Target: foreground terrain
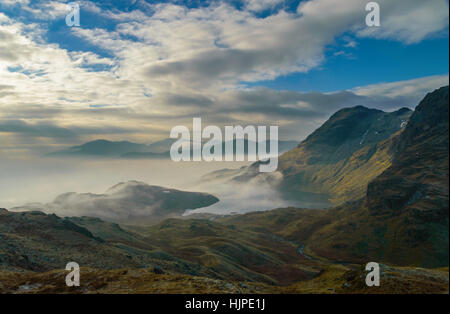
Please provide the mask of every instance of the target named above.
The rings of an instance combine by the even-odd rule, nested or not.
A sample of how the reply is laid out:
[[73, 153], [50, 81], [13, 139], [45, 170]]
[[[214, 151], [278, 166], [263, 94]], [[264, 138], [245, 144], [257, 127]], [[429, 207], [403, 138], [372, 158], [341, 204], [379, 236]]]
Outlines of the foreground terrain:
[[66, 287], [65, 282], [66, 271], [58, 270], [42, 273], [27, 272], [23, 273], [0, 272], [0, 293], [30, 294], [39, 293], [112, 293], [116, 294], [133, 293], [144, 294], [148, 293], [155, 294], [179, 293], [196, 294], [229, 293], [235, 294], [239, 293], [292, 294], [317, 293], [333, 294], [354, 293], [381, 293], [386, 294], [409, 293], [429, 293], [436, 294], [449, 293], [449, 276], [448, 269], [438, 269], [434, 270], [418, 268], [401, 268], [382, 265], [380, 283], [380, 287], [367, 287], [364, 280], [366, 274], [360, 266], [350, 266], [335, 265], [327, 268], [317, 277], [311, 280], [302, 281], [288, 286], [273, 286], [265, 284], [252, 282], [226, 281], [204, 277], [196, 277], [185, 275], [156, 274], [154, 270], [146, 269], [99, 270], [87, 268], [81, 268], [81, 287]]

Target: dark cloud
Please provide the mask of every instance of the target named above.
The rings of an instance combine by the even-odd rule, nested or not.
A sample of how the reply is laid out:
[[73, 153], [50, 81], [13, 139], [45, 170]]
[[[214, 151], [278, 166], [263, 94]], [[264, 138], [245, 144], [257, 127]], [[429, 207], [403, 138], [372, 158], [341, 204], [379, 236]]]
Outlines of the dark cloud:
[[[167, 62], [157, 65], [153, 65], [145, 69], [144, 73], [148, 79], [169, 78], [175, 80], [179, 80], [186, 84], [199, 87], [204, 87], [209, 85], [218, 80], [238, 81], [240, 79], [254, 80], [253, 75], [259, 72], [258, 77], [267, 70], [267, 64], [279, 64], [281, 69], [288, 65], [292, 65], [294, 57], [299, 58], [291, 51], [280, 51], [280, 49], [267, 49], [262, 50], [252, 49], [245, 50], [233, 49], [213, 50], [200, 53], [189, 59], [179, 61]], [[301, 68], [300, 60], [296, 60], [297, 66]], [[312, 61], [307, 60], [307, 63]]]
[[5, 121], [0, 121], [0, 132], [11, 133], [18, 133], [29, 136], [36, 137], [65, 138], [76, 137], [76, 135], [73, 131], [50, 124], [41, 124], [43, 123], [35, 124], [30, 124], [24, 121], [20, 120], [9, 120]]
[[136, 132], [138, 129], [129, 129], [114, 127], [99, 127], [95, 128], [81, 127], [77, 127], [69, 128], [61, 127], [50, 122], [29, 123], [22, 120], [11, 120], [1, 121], [0, 119], [0, 133], [12, 133], [30, 137], [61, 138], [75, 138], [83, 135], [106, 134], [119, 134]]
[[172, 62], [168, 62], [161, 65], [151, 66], [148, 70], [148, 74], [152, 76], [157, 75], [165, 76], [166, 75], [179, 75], [188, 76], [203, 77], [206, 79], [216, 78], [228, 74], [245, 73], [250, 70], [256, 65], [262, 61], [260, 55], [260, 51], [246, 51], [234, 49], [228, 49], [226, 50], [216, 50], [200, 53], [194, 58], [183, 61]]
[[226, 99], [229, 103], [224, 103], [219, 107], [218, 112], [225, 113], [255, 113], [266, 115], [269, 121], [271, 117], [287, 119], [288, 120], [299, 121], [312, 118], [324, 118], [329, 116], [339, 109], [361, 105], [389, 111], [397, 109], [401, 107], [408, 107], [413, 108], [420, 99], [415, 96], [399, 96], [395, 97], [375, 96], [365, 96], [356, 94], [351, 91], [343, 91], [332, 93], [325, 93], [313, 92], [305, 93], [293, 91], [278, 91], [265, 88], [251, 90], [232, 92]]
[[213, 101], [209, 98], [205, 96], [196, 94], [183, 94], [165, 93], [157, 97], [164, 104], [171, 106], [185, 106], [204, 107], [208, 107], [212, 105]]
[[0, 91], [3, 90], [7, 90], [14, 89], [15, 87], [10, 85], [6, 85], [0, 84]]

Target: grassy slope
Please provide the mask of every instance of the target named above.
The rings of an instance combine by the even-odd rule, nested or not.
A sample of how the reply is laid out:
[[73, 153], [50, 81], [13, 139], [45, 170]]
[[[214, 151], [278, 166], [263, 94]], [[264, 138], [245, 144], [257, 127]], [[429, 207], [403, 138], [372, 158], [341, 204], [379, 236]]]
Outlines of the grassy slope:
[[[34, 271], [45, 271], [64, 267], [68, 262], [75, 261], [82, 266], [104, 269], [131, 268], [160, 268], [172, 273], [187, 273], [195, 275], [210, 275], [211, 272], [197, 264], [179, 259], [164, 252], [148, 243], [147, 239], [139, 235], [125, 231], [116, 224], [106, 223], [98, 219], [88, 218], [67, 219], [36, 212], [15, 213], [0, 209], [0, 270], [17, 271], [29, 270]], [[86, 226], [90, 228], [93, 232], [89, 231]]]
[[[326, 207], [330, 205], [337, 205], [364, 197], [367, 184], [391, 166], [394, 152], [392, 148], [394, 138], [398, 136], [403, 130], [405, 125], [412, 113], [409, 109], [404, 108], [394, 112], [388, 113], [378, 110], [358, 106], [340, 110], [296, 147], [280, 156], [278, 170], [284, 175], [281, 183], [273, 187], [278, 189], [285, 198], [299, 201], [311, 200], [313, 207]], [[256, 177], [274, 185], [272, 177], [258, 172], [259, 161], [248, 167], [235, 170], [223, 170], [204, 177], [205, 180], [230, 179], [235, 182], [250, 184], [252, 179]]]
[[314, 263], [304, 258], [299, 258], [296, 245], [271, 235], [251, 230], [242, 230], [229, 226], [206, 220], [186, 220], [170, 219], [160, 224], [148, 227], [144, 232], [140, 227], [140, 232], [146, 237], [151, 244], [161, 248], [166, 252], [181, 259], [191, 261], [206, 267], [214, 273], [216, 278], [224, 278], [240, 280], [252, 280], [276, 284], [285, 284], [300, 280], [308, 279], [318, 274], [319, 270]]
[[392, 159], [392, 137], [398, 135], [402, 130], [399, 126], [410, 117], [411, 112], [405, 109], [390, 113], [359, 107], [340, 110], [296, 148], [280, 156], [279, 163], [279, 170], [284, 174], [284, 181], [280, 190], [292, 196], [300, 192], [307, 192], [328, 194], [331, 202], [336, 205], [347, 201], [359, 199], [364, 196], [367, 184], [390, 166]]
[[273, 286], [261, 283], [232, 281], [182, 275], [157, 274], [147, 269], [123, 270], [101, 270], [86, 268], [81, 268], [80, 273], [81, 283], [80, 287], [67, 287], [64, 282], [68, 271], [58, 270], [42, 273], [36, 273], [28, 272], [22, 273], [0, 272], [0, 293], [19, 293], [23, 294], [46, 293], [109, 293], [120, 294], [124, 293], [153, 294], [182, 293], [202, 294], [221, 293], [276, 293], [293, 294], [322, 293], [330, 294], [337, 293], [421, 293], [448, 293], [449, 274], [447, 269], [437, 269], [433, 270], [407, 267], [394, 267], [381, 265], [380, 287], [368, 287], [364, 284], [366, 273], [360, 265], [351, 267], [339, 265], [334, 265], [326, 268], [320, 275], [313, 279], [299, 282], [288, 286]]
[[0, 269], [12, 271], [44, 271], [61, 268], [73, 260], [82, 266], [102, 269], [131, 268], [158, 268], [169, 274], [184, 274], [196, 276], [207, 276], [212, 278], [254, 281], [276, 284], [288, 284], [300, 280], [310, 279], [321, 271], [316, 264], [298, 255], [296, 245], [270, 235], [246, 230], [241, 230], [206, 220], [187, 220], [169, 219], [160, 224], [147, 227], [124, 227], [95, 218], [62, 218], [37, 212], [16, 213], [0, 210]]

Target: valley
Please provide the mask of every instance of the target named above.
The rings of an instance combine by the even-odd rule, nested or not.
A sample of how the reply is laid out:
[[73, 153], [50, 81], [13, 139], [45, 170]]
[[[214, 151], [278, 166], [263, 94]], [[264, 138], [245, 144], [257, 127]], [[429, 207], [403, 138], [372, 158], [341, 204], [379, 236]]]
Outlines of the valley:
[[[198, 214], [140, 223], [132, 220], [116, 221], [90, 217], [88, 212], [80, 217], [63, 217], [38, 211], [15, 212], [4, 209], [0, 210], [0, 291], [10, 293], [74, 293], [64, 284], [62, 267], [69, 261], [76, 261], [82, 267], [83, 285], [74, 292], [85, 293], [378, 293], [448, 293], [448, 209], [448, 100], [448, 86], [427, 94], [413, 113], [403, 109], [389, 114], [357, 107], [339, 112], [297, 147], [280, 157], [282, 181], [273, 187], [291, 193], [316, 191], [326, 193], [337, 206], [323, 209], [289, 207], [238, 214]], [[212, 183], [218, 178], [246, 185], [257, 179], [271, 181], [252, 172], [254, 164], [234, 171], [220, 171], [208, 176]], [[364, 284], [364, 264], [374, 261], [382, 265], [382, 286], [371, 289]], [[149, 186], [138, 182], [120, 184], [109, 190], [112, 194], [137, 187], [147, 198]], [[329, 129], [337, 136], [332, 142], [323, 142], [330, 139]], [[201, 194], [209, 201], [216, 202], [213, 196]], [[387, 133], [380, 136], [381, 125]], [[323, 189], [313, 189], [314, 183]], [[137, 200], [134, 191], [130, 198]]]

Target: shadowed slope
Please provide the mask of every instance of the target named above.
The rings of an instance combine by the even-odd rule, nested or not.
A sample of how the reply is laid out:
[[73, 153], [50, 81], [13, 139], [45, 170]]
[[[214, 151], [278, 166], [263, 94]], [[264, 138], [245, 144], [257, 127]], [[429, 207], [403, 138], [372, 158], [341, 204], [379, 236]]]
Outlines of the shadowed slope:
[[241, 228], [264, 229], [289, 239], [306, 245], [305, 253], [315, 257], [323, 257], [333, 261], [364, 263], [371, 261], [378, 261], [400, 265], [412, 265], [430, 267], [448, 266], [449, 227], [448, 214], [449, 203], [448, 192], [448, 86], [427, 95], [417, 108], [404, 131], [391, 139], [392, 166], [368, 185], [366, 197], [328, 210], [302, 210], [293, 208], [261, 213], [251, 213], [246, 215], [220, 219], [223, 223], [236, 225]]

